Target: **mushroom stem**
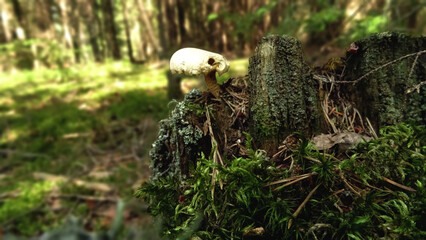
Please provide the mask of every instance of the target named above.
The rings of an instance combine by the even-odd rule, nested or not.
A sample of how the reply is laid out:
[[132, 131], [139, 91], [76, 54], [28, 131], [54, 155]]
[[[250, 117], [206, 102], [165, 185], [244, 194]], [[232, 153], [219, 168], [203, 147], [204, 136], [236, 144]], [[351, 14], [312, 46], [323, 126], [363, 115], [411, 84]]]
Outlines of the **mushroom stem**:
[[221, 91], [220, 86], [217, 82], [216, 77], [216, 71], [210, 71], [210, 72], [204, 75], [205, 81], [208, 89], [216, 98], [220, 98], [219, 97]]

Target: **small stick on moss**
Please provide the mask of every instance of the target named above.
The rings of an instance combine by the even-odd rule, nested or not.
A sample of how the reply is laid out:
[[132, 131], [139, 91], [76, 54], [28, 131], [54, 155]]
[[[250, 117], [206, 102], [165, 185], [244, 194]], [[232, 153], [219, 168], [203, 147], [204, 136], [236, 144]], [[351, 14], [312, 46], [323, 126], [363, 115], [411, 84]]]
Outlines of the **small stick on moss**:
[[[312, 190], [311, 191], [307, 196], [300, 206], [298, 208], [293, 214], [293, 217], [296, 218], [299, 214], [304, 206], [305, 206], [308, 201], [312, 196], [321, 184], [321, 183], [319, 184]], [[289, 230], [292, 224], [292, 220], [294, 219], [290, 219], [288, 223], [288, 227], [287, 227]]]
[[[299, 177], [292, 181], [278, 187], [273, 190], [274, 191], [280, 190], [281, 189], [287, 186], [291, 185], [304, 179], [306, 179], [312, 176], [317, 175], [317, 172], [313, 172], [308, 174], [302, 175], [300, 175], [304, 177]], [[286, 180], [288, 179], [283, 179]], [[282, 179], [281, 181], [283, 181]], [[275, 184], [277, 184], [276, 182]]]
[[344, 176], [342, 172], [343, 171], [339, 171], [339, 175], [342, 180], [343, 180], [345, 184], [350, 190], [356, 194], [356, 195], [361, 196], [361, 194], [354, 189], [349, 183]]
[[378, 136], [375, 131], [371, 123], [367, 117], [366, 119], [370, 133], [373, 135], [374, 139], [378, 139]]
[[[213, 130], [211, 124], [211, 120], [209, 112], [209, 110], [206, 106], [206, 121], [211, 139], [212, 149], [214, 149], [213, 156], [213, 162], [216, 164], [224, 165], [222, 158], [218, 149], [218, 144], [214, 136]], [[215, 166], [213, 169], [211, 184], [212, 184], [211, 195], [213, 200], [214, 198], [214, 191], [215, 187], [216, 177], [218, 173], [218, 171]], [[220, 181], [219, 183], [222, 190], [224, 184]]]
[[415, 192], [416, 192], [416, 190], [410, 187], [408, 187], [393, 181], [385, 177], [382, 177], [385, 181], [393, 185], [408, 191]]
[[318, 174], [315, 172], [311, 172], [313, 173], [309, 173], [301, 175], [294, 176], [284, 179], [278, 180], [267, 184], [264, 186], [269, 186], [278, 184], [280, 183], [292, 181], [296, 179], [301, 179], [299, 178], [303, 179], [310, 176]]

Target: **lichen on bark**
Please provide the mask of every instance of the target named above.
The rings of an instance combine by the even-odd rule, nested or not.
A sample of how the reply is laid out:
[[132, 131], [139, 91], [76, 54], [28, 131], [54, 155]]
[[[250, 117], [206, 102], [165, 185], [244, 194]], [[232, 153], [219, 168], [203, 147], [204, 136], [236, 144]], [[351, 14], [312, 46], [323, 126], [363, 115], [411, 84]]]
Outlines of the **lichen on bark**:
[[426, 79], [426, 54], [420, 54], [416, 60], [416, 54], [406, 58], [403, 57], [426, 49], [426, 37], [412, 37], [398, 33], [386, 32], [371, 35], [367, 38], [355, 42], [359, 49], [354, 53], [348, 52], [346, 58], [346, 66], [345, 79], [356, 82], [354, 85], [348, 85], [346, 91], [361, 112], [362, 115], [369, 118], [375, 128], [378, 129], [383, 126], [396, 124], [405, 121], [412, 121], [423, 124], [426, 113], [426, 91], [423, 90], [419, 92], [414, 92], [407, 94], [406, 90], [418, 84]]
[[250, 107], [250, 119], [251, 133], [259, 147], [272, 152], [277, 148], [279, 143], [292, 132], [299, 131], [306, 134], [310, 134], [318, 128], [318, 122], [316, 84], [310, 76], [308, 67], [304, 59], [301, 44], [297, 39], [287, 36], [270, 36], [262, 38], [255, 52], [253, 57], [250, 58], [249, 71]]
[[167, 175], [171, 175], [186, 176], [188, 173], [189, 161], [195, 161], [203, 150], [203, 146], [209, 144], [210, 140], [203, 135], [202, 131], [193, 124], [192, 118], [196, 116], [194, 108], [195, 105], [194, 100], [201, 96], [201, 92], [198, 90], [193, 90], [186, 95], [183, 101], [177, 103], [169, 118], [161, 121], [157, 140], [153, 144], [150, 153], [151, 161], [152, 177], [153, 179]]

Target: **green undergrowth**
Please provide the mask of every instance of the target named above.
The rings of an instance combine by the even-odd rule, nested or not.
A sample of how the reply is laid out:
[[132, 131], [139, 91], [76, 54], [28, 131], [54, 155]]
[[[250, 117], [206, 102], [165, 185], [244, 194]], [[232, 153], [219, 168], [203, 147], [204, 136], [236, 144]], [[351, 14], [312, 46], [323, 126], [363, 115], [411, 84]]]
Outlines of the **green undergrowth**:
[[319, 151], [302, 136], [297, 135], [298, 143], [289, 149], [289, 159], [277, 161], [269, 160], [262, 150], [252, 150], [250, 136], [246, 144], [249, 155], [228, 160], [224, 166], [213, 163], [212, 156], [202, 156], [192, 168], [188, 178], [166, 177], [152, 180], [145, 184], [137, 191], [136, 196], [146, 199], [150, 206], [151, 214], [158, 217], [162, 225], [162, 235], [168, 239], [247, 239], [422, 239], [426, 237], [426, 175], [426, 126], [415, 126], [407, 124], [382, 128], [380, 138], [359, 145], [355, 148], [343, 154], [327, 154]]
[[[34, 236], [61, 223], [69, 213], [81, 219], [85, 219], [95, 211], [89, 208], [85, 202], [66, 198], [53, 201], [60, 204], [58, 212], [52, 212], [51, 207], [52, 201], [47, 201], [49, 193], [72, 196], [78, 195], [101, 197], [104, 193], [67, 183], [56, 186], [52, 189], [46, 187], [49, 181], [33, 178], [33, 172], [39, 172], [74, 178], [88, 182], [100, 182], [113, 188], [113, 193], [107, 193], [108, 197], [119, 197], [125, 200], [133, 198], [134, 184], [148, 177], [148, 153], [151, 143], [155, 140], [158, 120], [165, 118], [168, 113], [167, 102], [167, 78], [168, 64], [158, 63], [151, 65], [133, 65], [127, 61], [109, 61], [101, 64], [92, 62], [66, 67], [41, 68], [37, 70], [17, 70], [0, 73], [0, 232], [29, 236]], [[234, 70], [247, 69], [247, 60], [232, 62]], [[90, 172], [108, 173], [106, 177], [94, 177], [88, 176]], [[84, 222], [94, 230], [98, 230], [98, 226]]]
[[[71, 177], [90, 182], [103, 182], [116, 189], [115, 194], [124, 199], [132, 199], [132, 185], [141, 177], [132, 170], [149, 163], [144, 149], [134, 151], [142, 161], [136, 164], [135, 159], [129, 158], [124, 162], [114, 166], [110, 156], [116, 159], [129, 153], [131, 148], [138, 139], [148, 145], [154, 140], [156, 129], [155, 122], [167, 115], [167, 100], [166, 93], [167, 83], [165, 66], [155, 68], [148, 65], [133, 65], [125, 61], [120, 62], [109, 62], [102, 64], [90, 63], [63, 68], [49, 69], [44, 68], [30, 71], [0, 72], [0, 197], [0, 231], [14, 233], [27, 236], [38, 234], [60, 223], [67, 213], [61, 212], [51, 213], [50, 202], [46, 202], [46, 198], [52, 191], [70, 195], [100, 195], [97, 192], [68, 184], [50, 188], [44, 187], [50, 182], [33, 178], [33, 172], [41, 172], [60, 176]], [[86, 206], [84, 201], [78, 202], [60, 199], [61, 205], [68, 206], [74, 211], [68, 212], [84, 219], [89, 211], [78, 211]], [[88, 177], [88, 173], [97, 169], [108, 172], [111, 176], [100, 179]]]

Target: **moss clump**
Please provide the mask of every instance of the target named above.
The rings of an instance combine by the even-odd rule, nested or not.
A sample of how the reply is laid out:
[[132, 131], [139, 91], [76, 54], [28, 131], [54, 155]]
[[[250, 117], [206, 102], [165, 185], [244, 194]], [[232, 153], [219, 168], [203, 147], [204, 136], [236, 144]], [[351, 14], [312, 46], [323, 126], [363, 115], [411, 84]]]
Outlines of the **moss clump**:
[[189, 178], [182, 180], [170, 175], [164, 178], [153, 179], [141, 187], [136, 195], [147, 199], [152, 214], [163, 219], [162, 235], [170, 239], [177, 239], [182, 233], [203, 239], [245, 239], [249, 237], [257, 239], [418, 239], [426, 237], [426, 176], [426, 152], [425, 143], [426, 127], [402, 124], [384, 129], [380, 138], [358, 146], [355, 150], [339, 156], [335, 156], [320, 152], [302, 136], [293, 136], [286, 153], [288, 157], [272, 161], [261, 151], [254, 151], [251, 146], [251, 137], [247, 137], [246, 147], [247, 155], [227, 161], [225, 166], [214, 164], [211, 158], [203, 155], [190, 170]]

